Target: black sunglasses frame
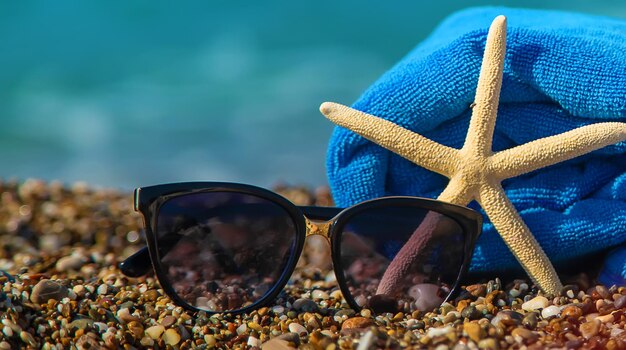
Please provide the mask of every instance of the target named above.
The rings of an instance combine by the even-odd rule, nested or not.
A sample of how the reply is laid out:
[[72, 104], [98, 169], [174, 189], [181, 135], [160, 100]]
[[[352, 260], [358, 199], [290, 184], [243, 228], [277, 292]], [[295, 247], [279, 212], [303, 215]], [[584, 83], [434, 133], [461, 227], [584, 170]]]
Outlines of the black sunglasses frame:
[[[227, 313], [235, 315], [249, 312], [270, 304], [284, 288], [293, 273], [303, 250], [306, 238], [311, 235], [323, 235], [330, 243], [333, 268], [340, 289], [344, 298], [353, 310], [362, 310], [350, 293], [340, 258], [341, 233], [343, 228], [350, 218], [364, 210], [389, 206], [412, 206], [442, 214], [456, 221], [464, 231], [465, 241], [463, 262], [456, 280], [444, 302], [450, 299], [458, 292], [462, 278], [467, 272], [476, 240], [481, 233], [482, 217], [479, 213], [469, 208], [431, 199], [403, 196], [383, 197], [363, 202], [345, 209], [331, 207], [297, 206], [279, 194], [263, 188], [245, 184], [222, 182], [185, 182], [159, 185], [137, 188], [134, 193], [134, 208], [143, 215], [147, 246], [129, 257], [119, 265], [122, 272], [129, 277], [139, 277], [153, 269], [165, 293], [176, 303], [194, 312], [203, 311], [208, 314]], [[197, 308], [189, 304], [178, 295], [166, 276], [159, 257], [167, 247], [159, 247], [156, 234], [157, 220], [160, 207], [168, 200], [175, 197], [204, 192], [233, 192], [253, 195], [271, 201], [284, 209], [294, 222], [296, 231], [293, 253], [289, 258], [286, 267], [274, 285], [264, 296], [254, 303], [237, 310], [222, 312], [213, 312]], [[321, 234], [318, 229], [319, 226], [325, 226], [328, 230]]]

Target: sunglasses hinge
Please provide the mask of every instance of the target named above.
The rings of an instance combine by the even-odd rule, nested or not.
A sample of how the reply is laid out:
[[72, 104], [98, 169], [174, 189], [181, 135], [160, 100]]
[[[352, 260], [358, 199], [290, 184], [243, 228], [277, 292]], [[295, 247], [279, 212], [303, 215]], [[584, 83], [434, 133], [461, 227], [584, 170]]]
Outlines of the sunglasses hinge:
[[320, 235], [324, 237], [330, 241], [330, 229], [333, 221], [313, 221], [307, 218], [306, 219], [306, 236], [308, 237], [314, 235]]
[[134, 211], [138, 212], [139, 210], [139, 197], [141, 188], [136, 188], [134, 192]]

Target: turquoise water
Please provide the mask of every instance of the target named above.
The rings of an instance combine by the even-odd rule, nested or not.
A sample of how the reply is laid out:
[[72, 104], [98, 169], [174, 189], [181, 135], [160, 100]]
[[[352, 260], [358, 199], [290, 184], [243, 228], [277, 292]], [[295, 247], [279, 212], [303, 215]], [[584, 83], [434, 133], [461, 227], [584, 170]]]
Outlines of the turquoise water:
[[[449, 13], [470, 6], [491, 4], [479, 1], [434, 2], [430, 4], [418, 1], [363, 2], [305, 1], [281, 2], [206, 1], [201, 3], [117, 2], [39, 1], [39, 2], [0, 3], [0, 177], [57, 179], [67, 183], [80, 180], [96, 185], [126, 189], [154, 183], [197, 180], [234, 181], [270, 186], [278, 181], [315, 186], [326, 183], [324, 166], [326, 146], [333, 126], [318, 113], [318, 105], [327, 99], [350, 105], [366, 87], [421, 40]], [[626, 18], [626, 4], [622, 1], [500, 1], [507, 6], [562, 9]]]

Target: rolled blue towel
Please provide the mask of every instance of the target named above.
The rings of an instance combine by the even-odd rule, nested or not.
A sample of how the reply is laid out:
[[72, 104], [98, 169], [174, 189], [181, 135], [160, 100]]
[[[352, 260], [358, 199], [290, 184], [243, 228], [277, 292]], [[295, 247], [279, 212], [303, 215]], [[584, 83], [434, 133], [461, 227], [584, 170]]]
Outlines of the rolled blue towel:
[[[466, 136], [488, 29], [492, 20], [501, 13], [508, 18], [507, 50], [500, 103], [492, 150], [498, 151], [597, 122], [614, 121], [626, 122], [626, 20], [563, 12], [488, 7], [464, 10], [445, 19], [433, 33], [370, 87], [353, 105], [355, 109], [384, 118], [445, 145], [460, 149]], [[505, 181], [503, 186], [508, 196], [553, 263], [560, 267], [626, 243], [626, 143], [622, 142], [565, 162]], [[348, 206], [368, 199], [389, 195], [410, 195], [437, 198], [447, 183], [446, 178], [417, 166], [401, 157], [341, 127], [337, 127], [332, 134], [327, 155], [328, 178], [335, 201], [341, 206]], [[498, 272], [521, 268], [485, 215], [483, 233], [477, 244], [470, 269], [476, 272]], [[626, 284], [626, 244], [621, 254], [613, 253], [604, 268], [605, 283]]]

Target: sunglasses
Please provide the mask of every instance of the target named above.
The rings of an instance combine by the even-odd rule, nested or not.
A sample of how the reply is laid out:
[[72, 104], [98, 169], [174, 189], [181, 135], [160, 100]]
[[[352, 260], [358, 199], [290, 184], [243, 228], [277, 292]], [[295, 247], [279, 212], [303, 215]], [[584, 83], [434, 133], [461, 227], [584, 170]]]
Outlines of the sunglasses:
[[121, 272], [130, 277], [140, 277], [153, 269], [165, 293], [176, 303], [190, 310], [211, 313], [245, 313], [269, 304], [276, 298], [290, 278], [302, 253], [306, 237], [321, 234], [330, 244], [333, 269], [344, 299], [355, 310], [368, 308], [375, 312], [397, 312], [430, 311], [449, 299], [458, 291], [460, 283], [468, 268], [475, 242], [480, 233], [482, 218], [475, 210], [435, 200], [413, 197], [385, 197], [367, 201], [345, 209], [331, 207], [297, 206], [274, 192], [250, 185], [215, 182], [195, 182], [158, 185], [135, 189], [135, 210], [143, 213], [147, 245], [120, 264]]

